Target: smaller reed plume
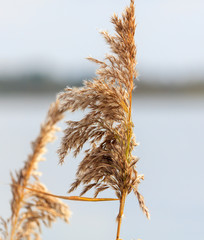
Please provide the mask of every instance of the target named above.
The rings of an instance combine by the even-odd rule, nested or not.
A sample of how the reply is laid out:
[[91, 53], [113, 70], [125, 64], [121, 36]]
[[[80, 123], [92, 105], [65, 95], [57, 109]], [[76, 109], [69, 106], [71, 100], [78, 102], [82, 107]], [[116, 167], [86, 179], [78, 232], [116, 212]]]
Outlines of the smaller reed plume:
[[120, 200], [119, 214], [117, 218], [118, 224], [116, 240], [119, 240], [121, 222], [126, 198], [132, 190], [135, 194], [142, 210], [148, 218], [150, 217], [148, 209], [145, 205], [143, 196], [138, 191], [139, 182], [144, 179], [144, 175], [139, 175], [136, 169], [138, 158], [133, 155], [132, 151], [137, 144], [133, 133], [132, 110], [132, 93], [134, 86], [134, 80], [137, 76], [136, 68], [136, 49], [134, 37], [136, 25], [135, 22], [135, 13], [134, 0], [131, 0], [130, 5], [124, 12], [120, 19], [116, 14], [112, 18], [112, 22], [115, 27], [116, 34], [112, 36], [107, 32], [101, 32], [113, 53], [106, 56], [103, 62], [91, 57], [87, 59], [98, 64], [97, 77], [90, 81], [84, 81], [84, 87], [78, 88], [71, 88], [67, 87], [64, 92], [59, 95], [60, 107], [61, 111], [72, 111], [89, 109], [89, 113], [84, 118], [79, 121], [67, 121], [67, 127], [64, 132], [64, 136], [58, 151], [60, 163], [63, 163], [66, 156], [72, 150], [75, 158], [83, 147], [87, 141], [91, 146], [85, 151], [85, 155], [78, 168], [76, 175], [76, 179], [72, 184], [69, 192], [74, 191], [80, 184], [85, 185], [80, 195], [83, 195], [92, 188], [95, 188], [94, 198], [101, 192], [109, 188], [113, 189], [116, 195]]
[[[68, 223], [70, 215], [70, 211], [67, 205], [60, 200], [44, 194], [37, 191], [47, 192], [47, 188], [39, 181], [39, 177], [40, 173], [37, 171], [38, 163], [44, 160], [42, 156], [46, 150], [45, 146], [48, 142], [52, 142], [55, 138], [54, 134], [58, 129], [55, 124], [63, 118], [63, 112], [59, 110], [58, 100], [51, 105], [44, 123], [42, 124], [40, 132], [36, 140], [32, 144], [32, 154], [28, 156], [28, 160], [25, 162], [24, 167], [19, 171], [15, 175], [11, 174], [11, 189], [12, 193], [11, 210], [12, 213], [10, 218], [6, 221], [1, 218], [2, 228], [1, 230], [2, 236], [0, 240], [29, 240], [31, 239], [40, 240], [41, 226], [43, 224], [49, 228], [58, 217]], [[30, 191], [26, 188], [36, 189], [36, 191]], [[10, 225], [10, 231], [8, 230]]]

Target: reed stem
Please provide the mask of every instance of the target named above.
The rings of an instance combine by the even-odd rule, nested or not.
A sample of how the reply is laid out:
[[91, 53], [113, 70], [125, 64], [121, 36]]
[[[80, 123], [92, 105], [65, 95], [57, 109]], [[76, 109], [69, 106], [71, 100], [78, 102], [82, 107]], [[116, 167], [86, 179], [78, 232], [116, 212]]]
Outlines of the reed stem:
[[120, 200], [119, 215], [118, 213], [117, 222], [118, 222], [117, 231], [116, 240], [121, 240], [119, 239], [121, 226], [123, 213], [124, 212], [124, 208], [126, 196], [127, 195], [126, 191], [123, 191], [122, 194], [122, 196]]

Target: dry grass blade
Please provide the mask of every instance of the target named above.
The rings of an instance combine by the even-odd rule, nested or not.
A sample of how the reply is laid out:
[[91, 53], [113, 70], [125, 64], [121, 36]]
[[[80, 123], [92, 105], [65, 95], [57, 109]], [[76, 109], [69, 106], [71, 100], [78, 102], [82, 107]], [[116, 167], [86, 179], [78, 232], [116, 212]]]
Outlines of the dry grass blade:
[[120, 200], [120, 207], [118, 217], [118, 227], [116, 240], [119, 239], [121, 221], [126, 197], [131, 191], [134, 191], [142, 209], [148, 218], [149, 213], [142, 196], [137, 191], [140, 178], [136, 169], [136, 164], [138, 160], [132, 153], [135, 146], [137, 146], [133, 132], [132, 113], [132, 92], [134, 88], [134, 80], [137, 76], [136, 65], [136, 49], [134, 37], [136, 25], [135, 22], [135, 13], [134, 0], [130, 0], [130, 5], [124, 12], [120, 18], [115, 14], [111, 20], [115, 28], [115, 35], [111, 35], [107, 32], [101, 32], [112, 52], [111, 54], [107, 55], [103, 61], [88, 57], [89, 60], [99, 65], [97, 72], [97, 77], [90, 81], [85, 81], [83, 87], [79, 88], [71, 88], [67, 87], [64, 92], [59, 95], [60, 106], [62, 111], [72, 111], [89, 109], [89, 113], [85, 117], [79, 121], [68, 121], [58, 154], [60, 159], [60, 163], [63, 163], [66, 155], [73, 151], [75, 158], [87, 142], [91, 145], [85, 152], [85, 156], [79, 165], [75, 181], [71, 186], [69, 192], [74, 191], [81, 184], [85, 186], [80, 195], [83, 195], [91, 189], [95, 187], [95, 197], [100, 192], [108, 188], [112, 188]]
[[44, 191], [40, 191], [36, 189], [32, 188], [27, 188], [27, 187], [25, 188], [33, 192], [35, 192], [41, 194], [45, 196], [49, 196], [52, 197], [66, 200], [79, 201], [87, 201], [91, 202], [108, 201], [116, 201], [120, 199], [112, 198], [91, 198], [85, 197], [71, 196], [67, 196], [55, 195]]

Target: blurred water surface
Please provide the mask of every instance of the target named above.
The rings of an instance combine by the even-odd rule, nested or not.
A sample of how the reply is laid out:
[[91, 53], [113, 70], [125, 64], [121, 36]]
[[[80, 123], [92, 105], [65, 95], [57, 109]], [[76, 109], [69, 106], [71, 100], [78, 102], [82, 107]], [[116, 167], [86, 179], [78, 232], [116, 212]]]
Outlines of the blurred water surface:
[[[140, 144], [136, 149], [135, 154], [141, 158], [138, 164], [138, 171], [145, 174], [145, 180], [140, 186], [140, 191], [144, 196], [151, 213], [151, 221], [146, 220], [138, 206], [137, 201], [133, 194], [128, 197], [125, 208], [125, 217], [123, 221], [121, 232], [121, 238], [125, 240], [137, 239], [148, 240], [181, 240], [204, 239], [203, 219], [204, 209], [204, 177], [203, 173], [204, 163], [204, 96], [180, 96], [172, 95], [159, 95], [155, 96], [149, 95], [134, 97], [133, 106], [133, 118], [135, 135]], [[30, 143], [37, 136], [40, 124], [44, 118], [49, 105], [56, 98], [51, 95], [38, 96], [32, 95], [0, 95], [0, 124], [1, 128], [0, 141], [0, 159], [1, 163], [0, 174], [0, 215], [6, 218], [10, 214], [9, 203], [11, 196], [9, 186], [10, 179], [9, 172], [20, 168], [27, 156], [31, 151]], [[50, 229], [43, 229], [43, 239], [53, 240], [57, 238], [62, 240], [69, 239], [79, 240], [83, 239], [96, 240], [110, 240], [115, 238], [118, 203], [91, 203], [67, 202], [73, 213], [70, 224], [66, 225], [59, 221]], [[47, 161], [40, 164], [40, 169], [43, 173], [41, 179], [53, 193], [65, 195], [70, 183], [74, 180], [74, 173], [82, 154], [75, 160], [69, 155], [64, 166], [59, 166], [56, 151], [59, 145], [59, 139], [54, 143], [48, 146]], [[80, 119], [83, 113], [67, 113], [66, 119]], [[107, 196], [114, 196], [110, 190], [100, 195]], [[62, 123], [58, 124], [64, 128], [66, 124]], [[63, 133], [57, 133], [59, 138]]]

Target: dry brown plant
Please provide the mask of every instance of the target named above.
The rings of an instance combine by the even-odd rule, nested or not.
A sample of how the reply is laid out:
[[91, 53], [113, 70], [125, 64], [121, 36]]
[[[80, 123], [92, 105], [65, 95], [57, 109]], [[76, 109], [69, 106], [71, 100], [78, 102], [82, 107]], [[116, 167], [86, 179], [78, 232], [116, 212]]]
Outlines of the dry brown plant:
[[[6, 221], [1, 218], [2, 228], [1, 230], [2, 236], [1, 240], [33, 240], [31, 239], [40, 240], [41, 227], [42, 223], [49, 227], [58, 217], [68, 223], [70, 215], [70, 211], [67, 205], [58, 199], [38, 192], [39, 191], [47, 192], [46, 187], [40, 182], [39, 178], [40, 172], [37, 170], [39, 162], [45, 160], [42, 156], [46, 151], [45, 147], [47, 143], [52, 142], [55, 138], [54, 134], [58, 129], [55, 124], [63, 118], [63, 112], [59, 108], [58, 100], [50, 106], [45, 122], [41, 125], [41, 129], [39, 134], [35, 141], [32, 144], [32, 154], [30, 154], [22, 169], [15, 174], [15, 176], [11, 173], [11, 189], [12, 193], [11, 210], [12, 213], [10, 218]], [[29, 187], [38, 191], [31, 191], [25, 188]], [[10, 225], [10, 231], [8, 230]]]
[[133, 133], [132, 110], [132, 94], [134, 86], [134, 80], [137, 76], [136, 67], [136, 49], [134, 37], [136, 29], [134, 0], [131, 0], [130, 5], [124, 12], [120, 19], [116, 14], [112, 17], [111, 21], [114, 25], [116, 33], [112, 36], [106, 31], [101, 32], [107, 43], [110, 47], [112, 54], [107, 55], [102, 62], [89, 56], [89, 60], [98, 64], [99, 68], [96, 73], [98, 75], [91, 81], [84, 81], [84, 86], [80, 88], [71, 88], [67, 87], [63, 93], [59, 94], [60, 110], [64, 112], [89, 109], [89, 111], [81, 121], [67, 121], [67, 127], [64, 131], [60, 149], [58, 151], [61, 164], [66, 156], [72, 150], [75, 158], [87, 142], [91, 145], [85, 151], [85, 155], [78, 168], [76, 175], [76, 179], [72, 184], [69, 192], [74, 191], [80, 184], [85, 185], [80, 195], [83, 195], [92, 188], [95, 188], [95, 192], [94, 197], [106, 189], [110, 188], [114, 190], [116, 195], [120, 200], [119, 213], [117, 219], [118, 223], [116, 240], [119, 240], [120, 230], [126, 197], [132, 190], [135, 194], [142, 210], [148, 218], [150, 217], [148, 209], [145, 205], [143, 196], [138, 191], [139, 182], [144, 179], [144, 175], [139, 175], [136, 169], [136, 165], [138, 158], [133, 155], [132, 151], [137, 144]]
[[[24, 166], [15, 176], [11, 175], [12, 182], [11, 186], [13, 198], [11, 202], [12, 217], [7, 221], [0, 218], [2, 225], [0, 240], [25, 240], [40, 239], [41, 224], [43, 223], [48, 227], [58, 217], [67, 222], [71, 213], [68, 208], [59, 198], [78, 201], [105, 201], [120, 200], [119, 212], [117, 218], [118, 225], [117, 228], [116, 240], [120, 240], [120, 231], [125, 202], [127, 195], [133, 191], [137, 198], [140, 206], [145, 215], [150, 218], [149, 212], [144, 202], [143, 196], [139, 193], [138, 188], [139, 183], [144, 179], [144, 175], [138, 173], [136, 167], [138, 161], [137, 157], [133, 155], [133, 151], [137, 144], [133, 133], [132, 110], [132, 94], [134, 87], [134, 81], [137, 77], [136, 64], [136, 49], [134, 37], [136, 28], [135, 19], [135, 11], [134, 0], [130, 0], [130, 4], [125, 10], [121, 17], [114, 15], [111, 20], [115, 28], [115, 35], [111, 35], [105, 31], [101, 32], [107, 43], [110, 47], [112, 53], [107, 55], [102, 62], [89, 56], [88, 60], [94, 62], [100, 66], [96, 73], [98, 75], [91, 81], [84, 81], [84, 86], [80, 88], [71, 88], [67, 87], [64, 92], [60, 93], [56, 102], [52, 104], [49, 111], [45, 122], [41, 127], [40, 134], [32, 145], [33, 151], [26, 162]], [[39, 182], [37, 167], [39, 162], [43, 160], [42, 156], [45, 152], [45, 145], [54, 140], [54, 132], [57, 130], [56, 123], [63, 118], [63, 112], [68, 111], [85, 110], [86, 108], [90, 111], [79, 121], [67, 121], [67, 127], [64, 131], [64, 135], [62, 139], [60, 148], [58, 151], [61, 165], [67, 156], [72, 150], [75, 158], [83, 148], [85, 143], [89, 143], [89, 147], [85, 151], [85, 155], [78, 167], [76, 174], [76, 179], [72, 184], [69, 190], [69, 194], [76, 189], [82, 184], [83, 188], [80, 196], [60, 196], [49, 193], [45, 187]], [[99, 193], [109, 188], [114, 190], [117, 198], [97, 198]], [[81, 197], [93, 187], [95, 190], [94, 198]], [[8, 223], [11, 227], [9, 232]]]

